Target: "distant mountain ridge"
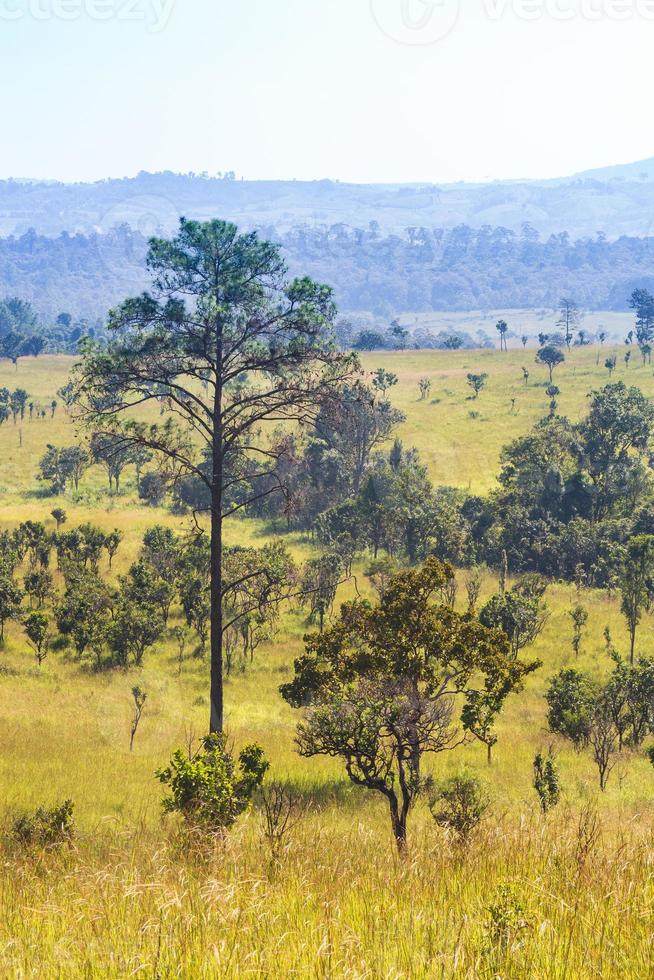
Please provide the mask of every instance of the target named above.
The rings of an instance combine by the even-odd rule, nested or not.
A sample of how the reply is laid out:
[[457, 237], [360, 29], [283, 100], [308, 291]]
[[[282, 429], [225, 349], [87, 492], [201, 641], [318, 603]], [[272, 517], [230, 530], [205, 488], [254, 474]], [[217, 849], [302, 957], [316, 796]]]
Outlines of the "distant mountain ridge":
[[476, 184], [352, 184], [329, 180], [303, 181], [253, 181], [166, 172], [97, 182], [69, 184], [49, 181], [0, 180], [0, 235], [22, 235], [31, 228], [44, 235], [104, 232], [125, 222], [146, 236], [157, 230], [172, 231], [180, 214], [195, 218], [223, 217], [248, 227], [273, 227], [283, 230], [299, 225], [347, 225], [364, 229], [376, 222], [383, 232], [394, 232], [412, 227], [438, 228], [502, 226], [518, 232], [526, 222], [544, 236], [566, 231], [573, 238], [594, 237], [598, 231], [615, 240], [622, 235], [649, 236], [654, 229], [654, 159], [592, 170], [568, 177], [549, 180], [498, 181]]

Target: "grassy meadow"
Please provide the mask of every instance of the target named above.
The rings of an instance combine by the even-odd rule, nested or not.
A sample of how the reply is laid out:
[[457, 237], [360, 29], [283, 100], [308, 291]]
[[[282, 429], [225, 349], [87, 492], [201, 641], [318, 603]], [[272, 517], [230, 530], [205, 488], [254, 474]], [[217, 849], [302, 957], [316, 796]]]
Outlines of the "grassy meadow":
[[[279, 857], [273, 860], [262, 835], [262, 815], [256, 808], [210, 849], [192, 846], [160, 811], [162, 788], [152, 775], [176, 747], [204, 733], [208, 717], [208, 663], [189, 650], [180, 666], [173, 642], [148, 653], [141, 672], [92, 674], [64, 653], [53, 651], [39, 669], [20, 629], [11, 624], [0, 659], [0, 819], [68, 798], [74, 799], [77, 836], [71, 848], [38, 854], [0, 843], [0, 977], [162, 977], [652, 977], [654, 972], [654, 771], [642, 753], [621, 756], [602, 795], [590, 756], [558, 744], [564, 799], [554, 814], [542, 819], [531, 784], [533, 756], [552, 742], [545, 725], [544, 691], [552, 674], [572, 661], [570, 609], [578, 599], [572, 586], [554, 582], [546, 594], [551, 614], [541, 637], [526, 653], [544, 661], [523, 694], [509, 699], [490, 769], [479, 742], [438, 757], [434, 775], [455, 774], [464, 763], [484, 780], [492, 800], [491, 812], [467, 852], [462, 853], [420, 805], [410, 817], [408, 857], [397, 859], [382, 798], [353, 787], [335, 761], [299, 759], [292, 744], [296, 715], [277, 693], [302, 647], [303, 615], [289, 609], [276, 642], [258, 651], [252, 667], [226, 682], [227, 725], [236, 747], [254, 739], [264, 745], [274, 778], [292, 781], [308, 805]], [[529, 348], [509, 351], [408, 352], [365, 355], [365, 370], [383, 367], [399, 376], [390, 398], [408, 417], [399, 434], [406, 445], [418, 447], [435, 482], [487, 493], [494, 485], [502, 446], [531, 427], [548, 410], [547, 373]], [[47, 418], [0, 426], [0, 525], [9, 528], [28, 518], [54, 524], [49, 511], [58, 504], [68, 511], [68, 528], [87, 520], [125, 534], [111, 574], [122, 574], [136, 557], [144, 529], [156, 522], [183, 531], [189, 520], [139, 503], [131, 470], [118, 496], [109, 496], [103, 470], [96, 466], [84, 476], [78, 492], [48, 498], [36, 478], [38, 461], [48, 444], [69, 445], [76, 437], [62, 404], [52, 418], [49, 406], [70, 371], [71, 358], [45, 357], [0, 365], [0, 386], [23, 387], [47, 410]], [[595, 348], [574, 349], [555, 373], [560, 411], [577, 420], [585, 411], [588, 393], [608, 382], [604, 361], [614, 348], [607, 343], [601, 353]], [[584, 589], [583, 602], [590, 615], [578, 666], [601, 672], [610, 669], [602, 633], [608, 624], [617, 648], [626, 650], [626, 634], [617, 599]], [[627, 370], [619, 346], [616, 374], [654, 397], [654, 371], [635, 354]], [[130, 691], [137, 682], [149, 695], [132, 754], [129, 750]], [[238, 521], [228, 531], [235, 543], [262, 543], [269, 532], [258, 523]], [[472, 401], [467, 372], [488, 372], [488, 386]], [[652, 652], [654, 619], [646, 616], [639, 631], [639, 648]], [[309, 538], [292, 534], [288, 543], [298, 559], [313, 553]], [[432, 381], [430, 397], [421, 402], [417, 382], [424, 376]], [[496, 590], [497, 579], [490, 572], [483, 586], [486, 596]], [[357, 585], [366, 588], [359, 565]], [[522, 365], [531, 373], [525, 386]]]

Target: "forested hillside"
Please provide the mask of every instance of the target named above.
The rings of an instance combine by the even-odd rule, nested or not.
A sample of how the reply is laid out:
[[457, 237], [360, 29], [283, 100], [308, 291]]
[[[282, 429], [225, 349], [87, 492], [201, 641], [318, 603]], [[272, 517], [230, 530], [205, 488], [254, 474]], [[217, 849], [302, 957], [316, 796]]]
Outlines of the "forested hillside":
[[[622, 237], [613, 242], [600, 235], [573, 241], [566, 232], [543, 239], [532, 226], [526, 225], [517, 233], [502, 227], [409, 228], [400, 234], [384, 235], [375, 223], [363, 229], [343, 225], [297, 226], [285, 232], [275, 227], [265, 227], [264, 236], [280, 241], [292, 272], [307, 274], [334, 287], [337, 302], [342, 312], [371, 313], [382, 321], [407, 312], [556, 308], [562, 295], [570, 295], [586, 310], [626, 310], [633, 289], [654, 287], [654, 239]], [[51, 321], [62, 311], [90, 321], [105, 317], [106, 311], [126, 294], [140, 291], [146, 285], [145, 258], [147, 237], [123, 224], [105, 234], [61, 234], [53, 239], [30, 231], [19, 237], [0, 238], [0, 296], [15, 295], [32, 303], [41, 317]]]

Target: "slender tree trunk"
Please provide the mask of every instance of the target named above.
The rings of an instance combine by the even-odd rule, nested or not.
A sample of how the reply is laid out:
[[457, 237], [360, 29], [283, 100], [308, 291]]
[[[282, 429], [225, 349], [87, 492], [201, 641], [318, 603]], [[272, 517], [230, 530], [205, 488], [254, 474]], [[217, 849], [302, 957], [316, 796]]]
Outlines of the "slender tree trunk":
[[222, 343], [219, 329], [214, 402], [214, 416], [211, 521], [211, 570], [210, 579], [211, 641], [210, 694], [211, 705], [210, 712], [210, 733], [223, 732], [224, 720], [223, 687], [223, 625], [222, 602], [223, 580], [222, 572], [223, 528], [222, 501], [223, 479], [222, 388], [221, 376], [222, 372]]
[[630, 663], [633, 667], [634, 662], [635, 650], [635, 644], [636, 628], [635, 624], [630, 627]]
[[391, 819], [393, 833], [400, 856], [404, 856], [406, 849], [406, 815], [400, 812], [398, 801], [394, 794], [389, 797], [389, 804]]
[[488, 766], [492, 766], [492, 747], [493, 747], [491, 743], [487, 743], [487, 764]]

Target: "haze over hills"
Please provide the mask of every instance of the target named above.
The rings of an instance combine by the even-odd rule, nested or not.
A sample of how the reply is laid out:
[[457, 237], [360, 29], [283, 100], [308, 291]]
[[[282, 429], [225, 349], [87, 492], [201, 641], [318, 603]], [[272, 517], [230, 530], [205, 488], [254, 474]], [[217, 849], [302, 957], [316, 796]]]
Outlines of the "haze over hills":
[[396, 231], [410, 227], [501, 226], [518, 231], [526, 221], [545, 236], [565, 231], [573, 238], [595, 236], [598, 230], [610, 238], [650, 235], [654, 218], [654, 159], [590, 171], [565, 178], [540, 181], [499, 181], [477, 184], [349, 184], [331, 180], [301, 181], [239, 180], [230, 175], [216, 178], [200, 175], [183, 175], [166, 172], [85, 184], [8, 180], [0, 182], [0, 235], [19, 235], [31, 228], [42, 234], [106, 231], [124, 221], [147, 235], [158, 226], [170, 231], [180, 214], [201, 219], [218, 215], [248, 226], [275, 226], [283, 230], [298, 224], [344, 224], [363, 228], [375, 220], [384, 231]]
[[654, 289], [654, 163], [653, 159], [589, 172], [561, 180], [435, 185], [359, 185], [328, 181], [244, 181], [229, 174], [215, 178], [166, 172], [88, 184], [9, 180], [0, 182], [0, 297], [14, 295], [30, 301], [41, 316], [51, 320], [62, 310], [80, 318], [100, 320], [115, 302], [148, 286], [145, 258], [149, 236], [173, 232], [181, 214], [193, 219], [226, 218], [281, 243], [292, 273], [307, 274], [334, 287], [338, 307], [347, 314], [362, 314], [387, 323], [398, 314], [440, 311], [488, 311], [508, 309], [555, 309], [564, 294], [588, 310], [627, 311], [631, 292], [637, 288]]

